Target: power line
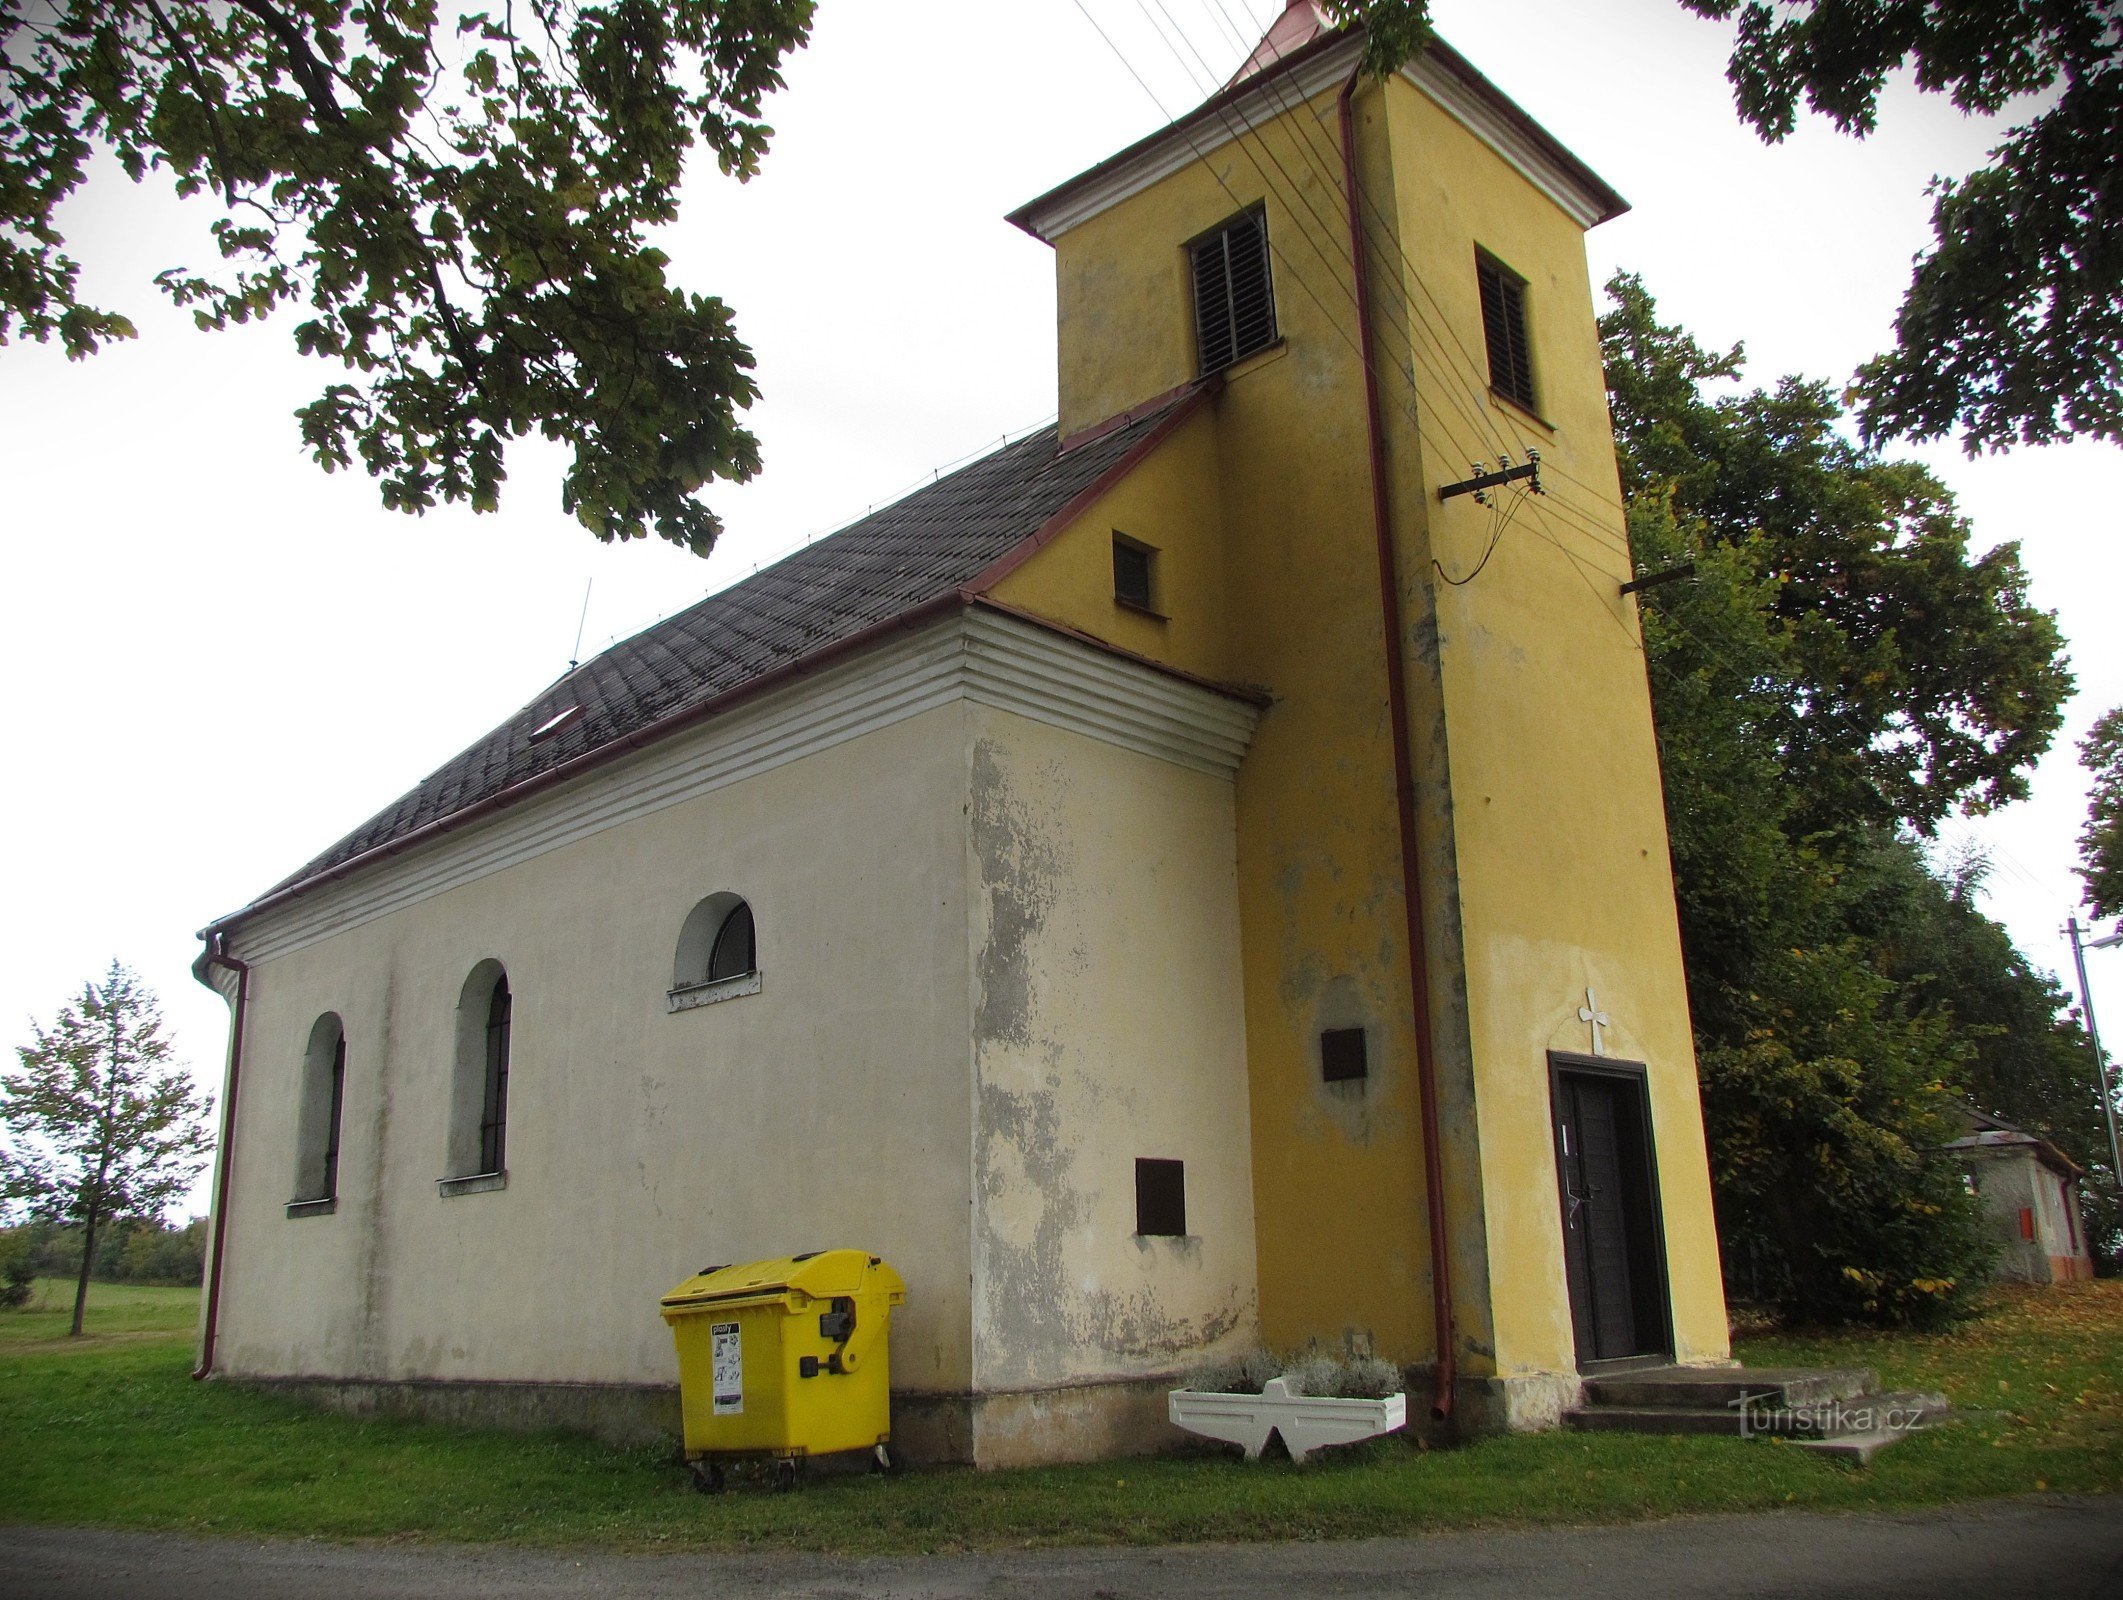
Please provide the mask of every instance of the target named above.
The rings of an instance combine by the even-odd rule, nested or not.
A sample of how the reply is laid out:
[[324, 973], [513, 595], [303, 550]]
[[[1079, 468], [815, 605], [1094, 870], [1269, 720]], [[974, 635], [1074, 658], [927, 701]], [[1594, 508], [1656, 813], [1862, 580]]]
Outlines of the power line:
[[[1355, 296], [1353, 282], [1343, 282], [1341, 246], [1331, 258], [1299, 215], [1299, 206], [1323, 234], [1333, 238], [1338, 231], [1328, 222], [1272, 148], [1266, 134], [1259, 128], [1249, 128], [1244, 115], [1229, 107], [1217, 106], [1213, 112], [1240, 154], [1252, 165], [1265, 190], [1275, 194], [1279, 188], [1262, 161], [1263, 155], [1282, 178], [1284, 197], [1296, 229], [1354, 310]], [[1386, 302], [1398, 310], [1398, 321], [1389, 315], [1387, 323], [1393, 333], [1398, 334], [1409, 361], [1405, 373], [1409, 393], [1397, 403], [1421, 439], [1444, 455], [1451, 455], [1430, 432], [1413, 402], [1420, 396], [1414, 377], [1416, 319], [1422, 320], [1424, 333], [1436, 351], [1444, 373], [1452, 374], [1455, 367], [1443, 341], [1413, 303], [1402, 299]], [[1202, 166], [1237, 206], [1245, 203], [1191, 135], [1187, 133], [1143, 75], [1082, 0], [1075, 0], [1077, 8], [1166, 120], [1168, 130], [1177, 131]], [[1294, 144], [1328, 188], [1341, 193], [1345, 182], [1325, 166], [1290, 101], [1283, 96], [1283, 85], [1272, 65], [1263, 71], [1262, 93], [1293, 133]], [[1310, 299], [1328, 325], [1362, 363], [1365, 356], [1358, 341], [1296, 266], [1287, 251], [1278, 247], [1271, 234], [1267, 239], [1270, 252], [1286, 274]], [[1559, 514], [1561, 524], [1592, 538], [1600, 547], [1629, 560], [1626, 534], [1597, 526], [1585, 513]], [[1360, 202], [1369, 203], [1374, 219], [1383, 227], [1405, 272], [1424, 292], [1442, 319], [1444, 313], [1407, 257], [1382, 210], [1365, 194], [1360, 179], [1355, 186]], [[1138, 10], [1199, 92], [1204, 85], [1143, 0], [1136, 0]], [[1446, 383], [1438, 396], [1478, 434], [1496, 426], [1494, 417], [1469, 412]], [[1163, 0], [1153, 0], [1166, 22], [1213, 80], [1213, 70]], [[1488, 547], [1475, 571], [1485, 567], [1516, 512], [1516, 505], [1511, 512], [1498, 516]], [[1592, 570], [1572, 554], [1582, 578], [1635, 647], [1627, 625], [1613, 613], [1585, 573]], [[1351, 277], [1361, 267], [1352, 250], [1347, 259]], [[1540, 535], [1561, 550], [1565, 547], [1551, 534]], [[1262, 154], [1256, 155], [1246, 139], [1249, 131]], [[1314, 121], [1324, 129], [1324, 122], [1314, 110]], [[1502, 441], [1501, 433], [1490, 433], [1490, 438]], [[1577, 483], [1577, 479], [1563, 472], [1563, 477]], [[1505, 452], [1501, 442], [1497, 444], [1500, 455]], [[1458, 348], [1466, 355], [1464, 342]]]

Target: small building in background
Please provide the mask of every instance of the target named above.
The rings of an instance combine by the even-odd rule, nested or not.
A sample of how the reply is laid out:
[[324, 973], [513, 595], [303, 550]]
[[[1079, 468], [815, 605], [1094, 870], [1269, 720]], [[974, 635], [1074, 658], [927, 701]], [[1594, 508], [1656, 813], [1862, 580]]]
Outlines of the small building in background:
[[1967, 1181], [1978, 1196], [2001, 1250], [1995, 1273], [2000, 1279], [2045, 1284], [2091, 1279], [2093, 1268], [2077, 1189], [2084, 1170], [2047, 1140], [1998, 1118], [1967, 1108], [1968, 1134], [1945, 1147], [1961, 1160]]

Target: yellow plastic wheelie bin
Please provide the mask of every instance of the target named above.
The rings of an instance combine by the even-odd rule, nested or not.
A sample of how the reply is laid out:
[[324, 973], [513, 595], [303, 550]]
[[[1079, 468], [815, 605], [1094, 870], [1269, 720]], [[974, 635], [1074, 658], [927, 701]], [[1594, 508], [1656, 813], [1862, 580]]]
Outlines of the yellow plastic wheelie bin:
[[724, 1464], [736, 1459], [772, 1459], [780, 1487], [794, 1485], [798, 1463], [811, 1456], [870, 1450], [879, 1469], [891, 1468], [888, 1335], [892, 1308], [905, 1303], [905, 1283], [892, 1267], [862, 1250], [839, 1249], [703, 1270], [661, 1297], [661, 1314], [672, 1330], [679, 1364], [686, 1458], [704, 1492], [722, 1488]]

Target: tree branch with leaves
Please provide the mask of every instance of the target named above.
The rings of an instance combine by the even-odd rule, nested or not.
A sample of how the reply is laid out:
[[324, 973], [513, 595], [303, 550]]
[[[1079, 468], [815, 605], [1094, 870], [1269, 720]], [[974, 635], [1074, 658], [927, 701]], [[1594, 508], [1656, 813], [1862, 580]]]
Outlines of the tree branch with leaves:
[[[1945, 95], [1965, 113], [2019, 116], [1982, 168], [1960, 179], [1935, 177], [1931, 186], [1933, 243], [1918, 259], [1895, 321], [1895, 346], [1860, 366], [1852, 392], [1858, 421], [1868, 440], [1960, 438], [1970, 453], [2078, 436], [2123, 441], [2123, 0], [1923, 0], [1678, 0], [1691, 13], [1736, 24], [1727, 73], [1740, 117], [1770, 144], [1790, 136], [1804, 107], [1861, 140], [1878, 127], [1880, 95], [1892, 74], [1908, 70], [1921, 90]], [[1428, 0], [1350, 0], [1328, 6], [1336, 20], [1362, 22], [1372, 30], [1371, 65], [1390, 71], [1427, 40]]]
[[70, 195], [102, 182], [92, 158], [106, 150], [135, 182], [163, 170], [183, 197], [218, 196], [218, 270], [168, 269], [157, 281], [208, 330], [303, 306], [296, 347], [347, 372], [297, 413], [304, 442], [327, 471], [360, 464], [378, 481], [386, 507], [414, 513], [448, 501], [497, 508], [508, 442], [535, 433], [571, 448], [562, 505], [601, 540], [657, 535], [705, 555], [721, 524], [696, 495], [709, 482], [746, 480], [759, 468], [757, 441], [738, 416], [757, 396], [750, 356], [725, 302], [672, 285], [649, 231], [674, 220], [688, 156], [701, 149], [740, 182], [756, 174], [771, 136], [761, 106], [812, 25], [812, 0], [517, 1], [445, 16], [431, 0], [234, 0], [0, 0], [0, 339], [58, 340], [77, 359], [136, 332], [124, 315], [83, 302], [59, 213]]

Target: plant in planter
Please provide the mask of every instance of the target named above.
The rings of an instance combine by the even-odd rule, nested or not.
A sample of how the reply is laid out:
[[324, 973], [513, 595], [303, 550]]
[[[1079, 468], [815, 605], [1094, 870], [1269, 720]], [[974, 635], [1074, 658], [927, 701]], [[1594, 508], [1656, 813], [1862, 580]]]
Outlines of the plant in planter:
[[1169, 1420], [1190, 1432], [1240, 1445], [1249, 1461], [1258, 1459], [1272, 1437], [1280, 1436], [1293, 1461], [1302, 1461], [1313, 1451], [1327, 1446], [1352, 1443], [1401, 1428], [1406, 1422], [1406, 1401], [1399, 1371], [1389, 1363], [1368, 1357], [1344, 1361], [1319, 1353], [1288, 1361], [1256, 1348], [1240, 1358], [1197, 1371], [1187, 1386], [1169, 1392]]

